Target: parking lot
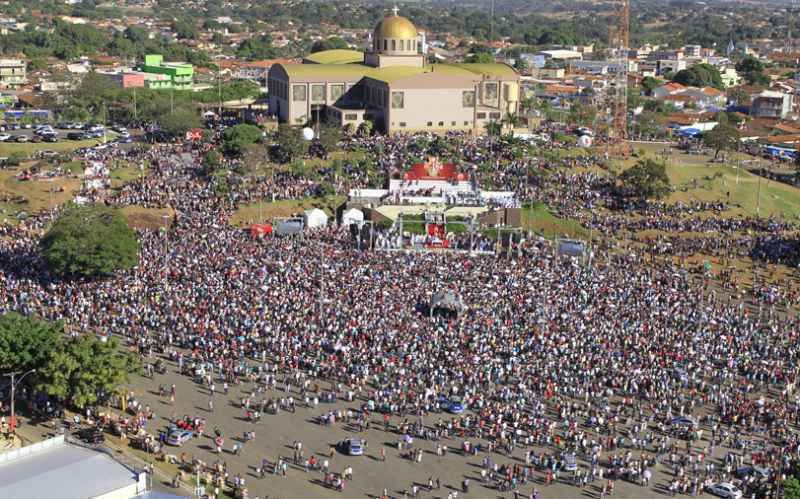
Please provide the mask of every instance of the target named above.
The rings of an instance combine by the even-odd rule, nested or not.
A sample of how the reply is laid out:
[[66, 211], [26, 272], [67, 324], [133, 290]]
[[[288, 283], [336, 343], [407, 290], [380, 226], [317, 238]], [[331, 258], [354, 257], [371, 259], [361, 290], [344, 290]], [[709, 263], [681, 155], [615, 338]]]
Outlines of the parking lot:
[[96, 127], [91, 129], [75, 128], [61, 128], [53, 123], [37, 129], [35, 125], [28, 128], [18, 125], [0, 125], [0, 142], [15, 143], [26, 143], [33, 142], [50, 143], [94, 139], [114, 140], [124, 142], [133, 141], [126, 129], [124, 133], [118, 133], [110, 128]]

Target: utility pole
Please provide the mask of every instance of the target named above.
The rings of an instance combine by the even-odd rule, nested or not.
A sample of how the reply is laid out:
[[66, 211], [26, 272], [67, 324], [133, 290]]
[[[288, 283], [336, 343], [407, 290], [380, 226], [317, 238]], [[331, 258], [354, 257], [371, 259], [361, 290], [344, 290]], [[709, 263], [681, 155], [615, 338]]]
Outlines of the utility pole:
[[221, 69], [218, 65], [217, 69], [218, 83], [218, 118], [221, 122], [222, 118], [222, 107], [223, 107], [222, 103], [221, 80]]
[[137, 119], [137, 99], [136, 86], [133, 86], [133, 105], [134, 121], [138, 120]]
[[26, 376], [32, 373], [36, 372], [36, 369], [31, 369], [23, 374], [17, 380], [16, 376], [21, 373], [21, 371], [13, 372], [9, 374], [11, 381], [10, 404], [11, 417], [10, 424], [12, 433], [15, 433], [16, 428], [15, 405], [15, 397], [16, 385], [20, 383]]
[[763, 169], [759, 168], [758, 180], [757, 199], [757, 216], [760, 216], [760, 202], [761, 184], [762, 170]]

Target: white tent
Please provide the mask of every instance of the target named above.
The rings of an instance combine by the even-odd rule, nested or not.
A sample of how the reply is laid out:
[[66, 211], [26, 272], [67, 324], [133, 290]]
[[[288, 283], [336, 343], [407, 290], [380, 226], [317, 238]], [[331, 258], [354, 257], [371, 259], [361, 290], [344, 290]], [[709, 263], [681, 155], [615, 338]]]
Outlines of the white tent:
[[364, 220], [364, 213], [360, 210], [352, 208], [345, 211], [342, 216], [342, 225], [347, 226], [353, 224], [361, 224]]
[[304, 215], [306, 227], [311, 229], [326, 226], [328, 221], [328, 217], [322, 209], [314, 208], [309, 210], [305, 211]]

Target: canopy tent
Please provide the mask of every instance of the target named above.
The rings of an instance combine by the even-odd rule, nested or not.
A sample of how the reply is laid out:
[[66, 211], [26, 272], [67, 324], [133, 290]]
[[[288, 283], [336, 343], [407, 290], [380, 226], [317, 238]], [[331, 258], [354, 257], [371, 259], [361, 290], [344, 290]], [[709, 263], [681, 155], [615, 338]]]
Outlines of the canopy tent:
[[271, 234], [273, 230], [272, 225], [268, 224], [253, 224], [250, 228], [251, 237], [256, 238], [262, 237]]
[[360, 210], [352, 208], [345, 211], [342, 215], [342, 225], [361, 224], [364, 220], [364, 213]]
[[686, 138], [692, 138], [696, 137], [702, 133], [702, 130], [701, 130], [697, 128], [685, 128], [678, 131], [678, 134]]
[[323, 210], [316, 208], [311, 209], [304, 212], [305, 224], [307, 228], [314, 228], [325, 227], [328, 222], [328, 217]]

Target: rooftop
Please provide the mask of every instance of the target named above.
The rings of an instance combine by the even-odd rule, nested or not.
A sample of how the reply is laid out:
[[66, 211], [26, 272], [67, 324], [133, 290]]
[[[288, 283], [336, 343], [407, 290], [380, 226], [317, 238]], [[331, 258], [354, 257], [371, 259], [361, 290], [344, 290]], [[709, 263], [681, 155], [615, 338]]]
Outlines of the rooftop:
[[365, 77], [389, 83], [405, 78], [425, 73], [434, 73], [460, 77], [472, 80], [484, 75], [495, 77], [515, 77], [517, 74], [514, 69], [505, 64], [447, 64], [441, 63], [428, 65], [423, 67], [399, 66], [394, 66], [382, 68], [375, 68], [359, 64], [288, 64], [282, 66], [291, 78], [312, 81], [316, 78], [325, 79], [340, 79], [344, 81], [357, 81]]
[[0, 497], [23, 499], [29, 498], [58, 497], [62, 499], [82, 499], [99, 496], [137, 483], [139, 477], [133, 472], [104, 453], [66, 444], [61, 437], [42, 442], [42, 447], [31, 446], [0, 454]]
[[343, 64], [362, 63], [364, 60], [364, 53], [356, 50], [342, 49], [332, 49], [311, 54], [303, 59], [306, 61], [317, 64]]

